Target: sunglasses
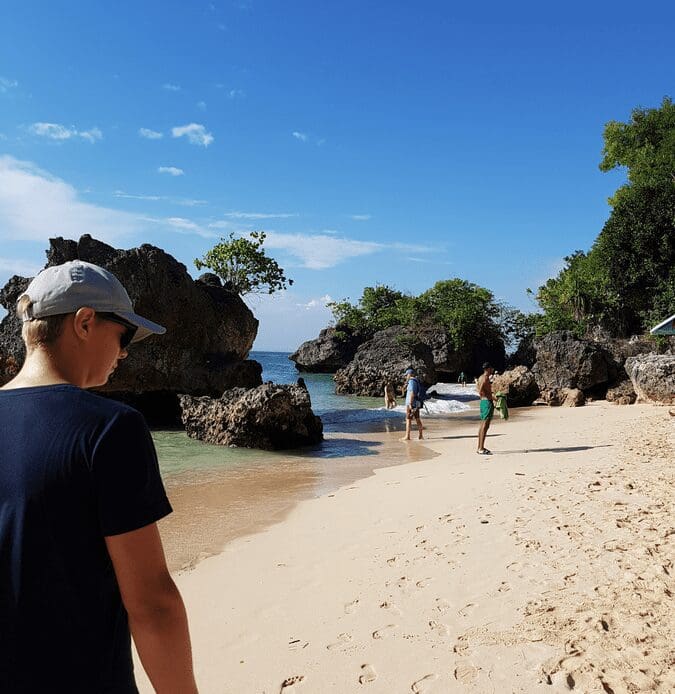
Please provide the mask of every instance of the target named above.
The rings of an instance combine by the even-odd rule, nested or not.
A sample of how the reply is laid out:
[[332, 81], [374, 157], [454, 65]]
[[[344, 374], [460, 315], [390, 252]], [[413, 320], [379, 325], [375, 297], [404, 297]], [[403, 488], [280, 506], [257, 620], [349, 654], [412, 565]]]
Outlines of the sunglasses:
[[127, 349], [131, 343], [137, 331], [137, 327], [126, 321], [115, 314], [109, 313], [97, 313], [98, 316], [104, 320], [124, 326], [126, 330], [120, 337], [120, 349]]

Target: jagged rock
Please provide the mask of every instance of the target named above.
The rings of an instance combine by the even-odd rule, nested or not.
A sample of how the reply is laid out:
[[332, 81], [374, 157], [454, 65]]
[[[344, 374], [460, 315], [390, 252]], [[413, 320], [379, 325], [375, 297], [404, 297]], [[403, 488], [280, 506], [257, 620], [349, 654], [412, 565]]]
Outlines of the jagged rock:
[[628, 405], [633, 404], [636, 400], [637, 396], [630, 380], [625, 380], [608, 389], [606, 396], [607, 401], [620, 405]]
[[352, 361], [344, 368], [339, 370], [334, 376], [337, 394], [352, 394], [377, 397], [383, 394], [385, 384], [392, 383], [398, 391], [403, 385], [405, 370], [409, 367], [416, 369], [419, 377], [428, 385], [437, 382], [432, 352], [429, 346], [423, 343], [415, 333], [401, 326], [393, 326], [375, 334], [372, 339], [366, 342], [359, 347]]
[[520, 341], [516, 350], [507, 358], [507, 366], [510, 368], [520, 365], [525, 366], [531, 370], [536, 360], [536, 351], [534, 345], [534, 338], [530, 336], [527, 336]]
[[494, 393], [501, 392], [507, 396], [507, 403], [509, 407], [529, 406], [538, 398], [540, 393], [533, 373], [526, 366], [516, 366], [516, 367], [501, 374], [494, 377], [492, 384], [492, 389]]
[[211, 444], [235, 446], [273, 450], [293, 448], [319, 443], [323, 437], [321, 419], [312, 413], [310, 396], [306, 389], [295, 385], [282, 385], [266, 383], [253, 389], [237, 388], [225, 391], [220, 398], [180, 396], [183, 423], [189, 436]]
[[669, 354], [664, 355], [650, 354], [627, 358], [625, 365], [625, 369], [631, 380], [638, 402], [647, 402], [670, 405], [675, 403], [675, 355]]
[[[48, 266], [79, 259], [100, 265], [114, 273], [126, 288], [137, 312], [165, 326], [166, 335], [149, 338], [131, 347], [129, 357], [121, 362], [112, 379], [101, 391], [123, 400], [155, 404], [155, 413], [173, 411], [173, 418], [179, 417], [177, 393], [197, 395], [216, 395], [233, 386], [251, 387], [261, 383], [261, 366], [255, 362], [245, 362], [257, 333], [258, 322], [239, 296], [209, 282], [193, 280], [183, 265], [159, 248], [147, 244], [128, 250], [118, 250], [86, 235], [78, 241], [52, 238], [47, 252]], [[0, 384], [9, 381], [26, 355], [20, 336], [20, 324], [15, 314], [15, 301], [28, 285], [29, 279], [14, 276], [0, 292], [0, 300], [9, 312], [0, 325]], [[164, 417], [155, 417], [151, 408], [143, 410], [152, 422], [160, 423]], [[171, 398], [171, 403], [159, 402]]]
[[604, 349], [596, 343], [578, 338], [568, 331], [553, 332], [535, 341], [536, 362], [532, 370], [542, 394], [553, 389], [576, 388], [585, 391], [604, 386], [608, 381], [608, 358]]
[[586, 396], [579, 388], [551, 388], [541, 392], [541, 399], [550, 406], [557, 406], [574, 407], [583, 406], [586, 401]]
[[353, 358], [359, 345], [363, 342], [363, 338], [353, 333], [347, 328], [335, 328], [331, 327], [321, 330], [318, 338], [304, 342], [289, 358], [296, 363], [296, 368], [300, 371], [320, 373], [333, 373], [347, 365]]

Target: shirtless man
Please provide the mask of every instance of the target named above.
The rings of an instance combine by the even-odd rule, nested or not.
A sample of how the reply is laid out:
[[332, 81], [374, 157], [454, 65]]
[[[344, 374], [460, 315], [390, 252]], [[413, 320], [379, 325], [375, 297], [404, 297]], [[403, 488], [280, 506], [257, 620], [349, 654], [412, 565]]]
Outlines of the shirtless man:
[[483, 455], [491, 455], [491, 451], [487, 450], [484, 445], [486, 434], [489, 428], [494, 411], [494, 401], [491, 384], [490, 377], [494, 373], [494, 369], [490, 363], [486, 362], [482, 365], [483, 370], [483, 374], [479, 377], [477, 382], [478, 392], [480, 396], [480, 414], [481, 422], [478, 434], [478, 448], [477, 453]]

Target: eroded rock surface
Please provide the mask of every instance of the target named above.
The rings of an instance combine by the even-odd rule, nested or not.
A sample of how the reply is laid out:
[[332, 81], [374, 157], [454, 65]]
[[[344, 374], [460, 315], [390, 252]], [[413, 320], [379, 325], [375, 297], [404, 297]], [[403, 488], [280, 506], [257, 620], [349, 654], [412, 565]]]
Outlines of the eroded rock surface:
[[[111, 380], [101, 391], [133, 403], [154, 403], [154, 414], [172, 411], [174, 418], [178, 416], [177, 392], [198, 395], [217, 395], [234, 386], [252, 387], [261, 383], [261, 367], [255, 362], [246, 360], [257, 333], [258, 322], [239, 296], [226, 290], [211, 275], [206, 282], [192, 280], [184, 265], [159, 248], [147, 244], [128, 250], [119, 250], [85, 235], [78, 241], [52, 238], [47, 252], [48, 266], [79, 259], [102, 266], [114, 273], [126, 288], [137, 312], [165, 326], [168, 332], [162, 336], [154, 336], [132, 346], [128, 358], [122, 361]], [[20, 336], [21, 326], [15, 314], [15, 301], [28, 285], [30, 279], [14, 276], [0, 292], [0, 301], [9, 312], [0, 324], [0, 384], [9, 381], [23, 362], [25, 353]], [[161, 424], [165, 417], [154, 417], [152, 408], [143, 410], [150, 420]]]
[[220, 398], [179, 396], [183, 423], [189, 436], [211, 444], [273, 450], [294, 448], [315, 444], [323, 439], [323, 428], [321, 419], [313, 413], [309, 394], [306, 389], [295, 385], [283, 385], [267, 383], [252, 389], [235, 388], [225, 391]]
[[626, 359], [625, 369], [630, 378], [639, 402], [648, 402], [671, 405], [675, 403], [675, 355], [669, 354], [660, 355], [654, 354], [636, 356]]
[[540, 391], [533, 373], [526, 366], [517, 366], [495, 377], [492, 383], [492, 389], [494, 393], [501, 392], [507, 396], [507, 403], [509, 407], [529, 406], [539, 397]]
[[385, 384], [390, 383], [399, 391], [404, 382], [404, 372], [409, 367], [414, 368], [421, 380], [430, 385], [437, 381], [432, 350], [428, 345], [422, 342], [416, 334], [400, 326], [395, 326], [376, 333], [373, 338], [359, 347], [353, 359], [345, 368], [341, 369], [335, 374], [336, 392], [340, 394], [352, 394], [377, 397], [382, 396]]
[[299, 371], [322, 373], [333, 373], [347, 365], [352, 359], [363, 339], [346, 329], [338, 329], [331, 327], [321, 330], [318, 338], [304, 342], [289, 358], [294, 362]]

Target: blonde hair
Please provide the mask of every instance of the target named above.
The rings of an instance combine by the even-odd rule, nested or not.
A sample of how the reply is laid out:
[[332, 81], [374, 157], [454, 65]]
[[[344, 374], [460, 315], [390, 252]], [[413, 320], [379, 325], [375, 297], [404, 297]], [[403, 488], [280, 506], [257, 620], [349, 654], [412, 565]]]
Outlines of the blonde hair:
[[62, 331], [65, 314], [50, 316], [43, 318], [31, 318], [33, 303], [29, 296], [24, 294], [17, 302], [17, 314], [22, 322], [22, 337], [27, 347], [46, 346], [54, 343], [58, 338]]

